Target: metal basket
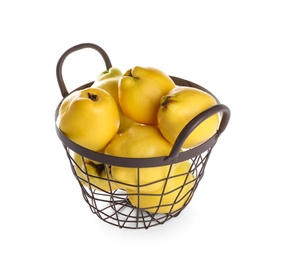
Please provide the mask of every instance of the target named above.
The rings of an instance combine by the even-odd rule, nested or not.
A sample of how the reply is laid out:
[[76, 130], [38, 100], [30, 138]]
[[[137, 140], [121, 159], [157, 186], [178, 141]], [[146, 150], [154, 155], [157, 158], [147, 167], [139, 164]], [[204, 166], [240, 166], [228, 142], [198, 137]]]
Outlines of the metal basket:
[[[107, 69], [111, 69], [112, 65], [108, 56], [102, 48], [92, 43], [83, 43], [70, 48], [61, 56], [57, 64], [56, 71], [57, 78], [61, 93], [63, 98], [56, 108], [55, 114], [55, 124], [56, 132], [64, 147], [73, 173], [81, 188], [83, 197], [93, 213], [103, 221], [120, 228], [137, 229], [147, 229], [154, 226], [162, 224], [174, 217], [178, 216], [191, 200], [198, 185], [204, 174], [205, 168], [212, 150], [220, 136], [227, 126], [230, 118], [230, 111], [228, 107], [220, 103], [218, 99], [210, 92], [206, 89], [190, 81], [180, 78], [174, 76], [170, 76], [176, 85], [193, 87], [207, 92], [217, 100], [217, 104], [198, 115], [185, 126], [176, 140], [169, 156], [156, 157], [152, 158], [128, 158], [111, 156], [90, 150], [75, 143], [64, 135], [60, 130], [56, 124], [56, 120], [58, 116], [58, 112], [61, 102], [70, 94], [67, 90], [62, 75], [62, 68], [65, 58], [73, 52], [85, 48], [91, 48], [99, 52], [104, 60]], [[183, 143], [193, 130], [202, 122], [215, 114], [219, 114], [220, 118], [220, 123], [217, 132], [207, 141], [193, 148], [180, 152]], [[148, 186], [159, 184], [163, 186], [158, 193], [145, 192], [138, 180], [141, 179], [142, 169], [149, 167], [152, 169], [153, 175], [156, 167], [167, 167], [168, 171], [166, 178], [158, 179], [151, 183], [147, 183]], [[131, 189], [117, 188], [129, 185], [128, 183], [122, 183], [114, 180], [111, 176], [111, 169], [113, 166], [124, 167], [135, 169], [137, 183], [131, 185]], [[82, 166], [77, 164], [72, 155], [73, 153], [77, 153], [83, 161], [86, 158], [100, 163], [101, 170], [105, 171], [107, 177], [92, 176], [85, 164]], [[175, 175], [171, 174], [172, 169], [177, 163], [188, 161], [191, 165], [190, 169]], [[183, 178], [180, 183], [169, 190], [166, 188], [174, 178]], [[106, 188], [97, 187], [93, 181], [94, 178], [100, 179], [106, 183]], [[89, 87], [95, 82], [90, 82], [72, 91]], [[143, 199], [149, 203], [145, 206], [140, 203]], [[194, 176], [190, 180], [189, 176]], [[134, 199], [135, 204], [131, 203]]]

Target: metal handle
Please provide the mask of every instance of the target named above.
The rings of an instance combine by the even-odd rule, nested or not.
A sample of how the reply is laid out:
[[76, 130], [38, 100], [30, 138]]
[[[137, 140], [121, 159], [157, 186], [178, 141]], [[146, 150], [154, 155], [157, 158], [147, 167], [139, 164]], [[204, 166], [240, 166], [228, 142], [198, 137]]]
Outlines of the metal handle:
[[80, 50], [86, 48], [91, 48], [99, 52], [104, 60], [106, 67], [107, 70], [111, 68], [112, 66], [111, 62], [107, 54], [100, 46], [90, 43], [83, 43], [74, 46], [68, 49], [68, 50], [64, 52], [58, 61], [56, 68], [56, 73], [57, 79], [60, 89], [63, 98], [67, 96], [69, 93], [65, 85], [62, 75], [62, 67], [65, 60], [68, 55], [78, 50]]
[[[222, 104], [217, 104], [199, 114], [190, 121], [182, 130], [177, 138], [169, 155], [166, 159], [168, 161], [172, 161], [176, 160], [180, 152], [181, 148], [183, 144], [187, 138], [193, 131], [195, 128], [208, 118], [218, 113], [222, 113], [221, 121], [218, 129], [217, 132], [214, 136], [214, 138], [218, 138], [221, 134], [226, 128], [228, 124], [230, 117], [230, 109], [226, 106]], [[196, 148], [193, 149], [197, 149], [197, 146]]]

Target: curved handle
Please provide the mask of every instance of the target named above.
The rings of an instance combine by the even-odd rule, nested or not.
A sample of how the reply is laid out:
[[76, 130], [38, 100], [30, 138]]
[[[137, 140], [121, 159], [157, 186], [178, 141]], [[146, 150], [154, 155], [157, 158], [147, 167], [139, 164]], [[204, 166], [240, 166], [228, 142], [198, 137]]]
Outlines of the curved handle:
[[73, 52], [86, 48], [91, 48], [99, 52], [103, 58], [107, 69], [110, 69], [112, 66], [111, 62], [107, 54], [102, 48], [97, 45], [90, 43], [83, 43], [74, 46], [70, 48], [62, 54], [62, 55], [58, 61], [56, 69], [56, 73], [57, 79], [60, 89], [63, 98], [67, 96], [69, 94], [65, 85], [62, 75], [62, 67], [65, 60], [67, 56]]
[[215, 134], [217, 139], [226, 128], [228, 124], [230, 117], [230, 109], [226, 106], [222, 104], [217, 104], [199, 114], [190, 121], [182, 130], [177, 138], [169, 155], [166, 160], [175, 160], [178, 156], [182, 147], [183, 144], [187, 138], [193, 131], [195, 128], [208, 118], [218, 113], [222, 113], [222, 116], [220, 124], [216, 134]]

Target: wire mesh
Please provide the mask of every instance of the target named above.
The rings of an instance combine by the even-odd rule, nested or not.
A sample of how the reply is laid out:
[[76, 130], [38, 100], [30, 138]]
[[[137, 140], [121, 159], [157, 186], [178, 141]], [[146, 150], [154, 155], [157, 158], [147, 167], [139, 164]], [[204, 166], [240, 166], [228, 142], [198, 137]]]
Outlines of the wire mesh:
[[[84, 200], [89, 205], [91, 212], [105, 222], [120, 228], [137, 229], [146, 229], [158, 225], [163, 224], [172, 218], [176, 217], [184, 210], [191, 200], [197, 187], [204, 174], [205, 168], [212, 149], [211, 147], [202, 153], [185, 161], [191, 166], [184, 171], [173, 172], [174, 164], [168, 164], [168, 172], [164, 178], [156, 179], [143, 185], [139, 181], [143, 173], [141, 167], [135, 168], [137, 182], [132, 184], [122, 182], [114, 179], [112, 173], [112, 165], [105, 164], [97, 162], [87, 165], [88, 159], [80, 155], [74, 156], [75, 153], [64, 145], [71, 167], [72, 171], [80, 186]], [[156, 183], [159, 188], [151, 192], [150, 187], [156, 187]], [[98, 167], [96, 172], [91, 172], [92, 167]], [[153, 177], [154, 175], [155, 167], [151, 167]]]

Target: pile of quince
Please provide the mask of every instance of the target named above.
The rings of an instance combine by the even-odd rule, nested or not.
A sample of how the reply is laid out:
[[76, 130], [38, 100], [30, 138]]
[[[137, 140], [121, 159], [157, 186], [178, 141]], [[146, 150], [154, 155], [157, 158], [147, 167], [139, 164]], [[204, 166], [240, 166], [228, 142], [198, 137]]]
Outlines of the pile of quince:
[[[132, 158], [144, 158], [164, 156], [169, 155], [175, 141], [181, 131], [188, 122], [198, 114], [216, 104], [216, 100], [206, 92], [190, 87], [176, 85], [170, 76], [157, 68], [136, 66], [123, 73], [117, 68], [113, 67], [100, 73], [92, 86], [81, 90], [77, 90], [68, 95], [61, 103], [57, 120], [58, 128], [70, 139], [78, 144], [91, 150], [113, 156]], [[164, 213], [173, 212], [183, 207], [191, 194], [191, 190], [196, 181], [196, 177], [190, 171], [191, 165], [189, 161], [185, 161], [171, 165], [155, 167], [136, 168], [105, 165], [83, 157], [73, 152], [74, 166], [78, 177], [82, 184], [107, 192], [111, 192], [117, 189], [125, 189], [131, 204], [136, 207], [155, 213]], [[183, 144], [182, 149], [189, 149], [202, 143], [214, 135], [218, 128], [219, 118], [217, 114], [207, 119], [194, 129]]]

